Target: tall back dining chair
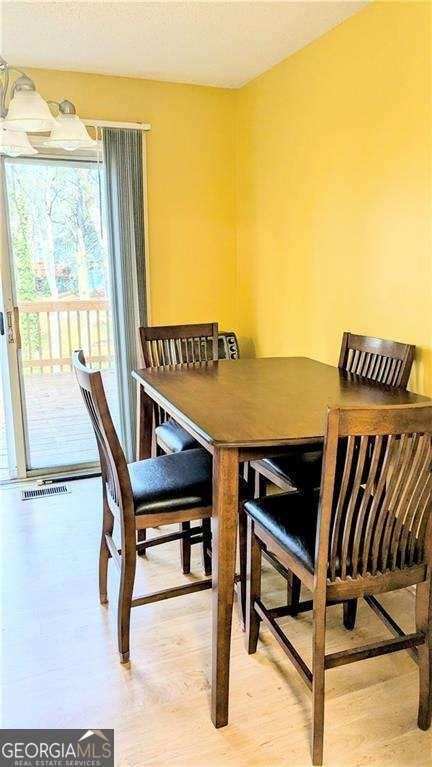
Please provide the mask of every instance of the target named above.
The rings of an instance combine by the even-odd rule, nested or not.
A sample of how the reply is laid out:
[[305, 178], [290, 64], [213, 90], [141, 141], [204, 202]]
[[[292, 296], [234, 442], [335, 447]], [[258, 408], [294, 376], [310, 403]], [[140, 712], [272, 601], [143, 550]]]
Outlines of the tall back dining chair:
[[[363, 378], [365, 382], [374, 381], [378, 383], [402, 388], [406, 388], [414, 358], [415, 346], [398, 342], [344, 332], [341, 347], [338, 366], [340, 370]], [[290, 453], [282, 456], [251, 462], [251, 469], [255, 471], [255, 496], [263, 496], [269, 482], [286, 491], [299, 489], [307, 492], [320, 486], [322, 463], [322, 445], [313, 445], [294, 447]], [[356, 617], [356, 600], [352, 600], [344, 606], [344, 624], [347, 629], [354, 628]], [[294, 604], [298, 600], [300, 584], [290, 572], [287, 576], [288, 582], [288, 591]]]
[[[123, 451], [114, 427], [107, 402], [100, 372], [87, 368], [82, 350], [74, 351], [72, 360], [77, 381], [94, 430], [100, 457], [103, 498], [103, 519], [99, 563], [99, 586], [101, 603], [107, 603], [107, 570], [110, 557], [118, 565], [121, 573], [118, 599], [118, 644], [121, 662], [129, 660], [129, 642], [130, 612], [133, 607], [211, 587], [211, 579], [199, 580], [170, 589], [164, 589], [142, 597], [133, 598], [136, 562], [136, 532], [151, 527], [199, 519], [209, 519], [211, 515], [212, 489], [212, 464], [208, 452], [202, 449], [194, 449], [182, 453], [167, 455], [127, 464]], [[163, 535], [139, 545], [140, 549], [189, 536], [189, 532]], [[112, 536], [115, 522], [120, 526], [121, 547], [119, 551]], [[196, 536], [203, 531], [194, 528]]]
[[[218, 360], [218, 323], [213, 323], [160, 326], [143, 326], [139, 328], [139, 339], [144, 367], [160, 368], [185, 363], [199, 363]], [[153, 415], [154, 420], [152, 454], [173, 453], [199, 448], [199, 443], [173, 419], [168, 417], [163, 409], [154, 404]], [[203, 559], [206, 574], [211, 574], [211, 523], [209, 519], [201, 522], [203, 533], [202, 537]], [[186, 574], [190, 572], [191, 546], [197, 539], [191, 536], [181, 538], [180, 550], [183, 572]], [[190, 523], [187, 521], [182, 523], [181, 527], [184, 532], [190, 530]], [[139, 540], [144, 540], [145, 531], [140, 531]]]
[[[432, 690], [432, 406], [419, 405], [364, 408], [331, 409], [328, 413], [320, 491], [307, 495], [297, 492], [270, 496], [245, 503], [248, 521], [247, 594], [247, 642], [249, 653], [256, 650], [260, 619], [274, 634], [313, 693], [313, 764], [322, 764], [324, 708], [324, 678], [326, 670], [348, 663], [408, 648], [417, 659], [420, 683], [418, 722], [420, 728], [427, 729], [431, 724]], [[290, 609], [265, 609], [260, 596], [261, 551], [264, 546], [270, 551], [275, 560], [291, 570], [312, 593], [312, 601], [298, 604], [298, 611], [313, 609], [313, 657], [311, 670], [278, 626], [275, 616], [290, 615]], [[326, 605], [362, 597], [392, 632], [392, 638], [345, 650], [325, 654]], [[374, 595], [416, 585], [415, 631], [406, 635], [383, 608]]]
[[[214, 361], [218, 359], [218, 323], [197, 324], [164, 326], [144, 326], [139, 328], [139, 336], [142, 356], [144, 367], [160, 368], [179, 364]], [[154, 414], [154, 435], [153, 452], [160, 450], [166, 453], [177, 452], [199, 446], [192, 437], [160, 408], [156, 406]]]

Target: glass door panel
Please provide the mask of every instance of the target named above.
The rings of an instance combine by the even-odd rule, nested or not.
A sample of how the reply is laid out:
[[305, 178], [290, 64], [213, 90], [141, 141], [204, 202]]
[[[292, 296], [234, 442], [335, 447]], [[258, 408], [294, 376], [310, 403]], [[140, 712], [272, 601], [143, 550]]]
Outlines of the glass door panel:
[[94, 436], [77, 387], [71, 365], [71, 356], [74, 349], [83, 348], [88, 363], [93, 367], [101, 369], [114, 419], [118, 420], [118, 397], [114, 361], [114, 342], [112, 330], [108, 254], [102, 227], [101, 199], [97, 163], [80, 161], [11, 158], [6, 161], [5, 168], [11, 262], [14, 296], [19, 322], [19, 360], [21, 395], [26, 437], [27, 468], [33, 470], [61, 467], [71, 467], [96, 462], [98, 458]]

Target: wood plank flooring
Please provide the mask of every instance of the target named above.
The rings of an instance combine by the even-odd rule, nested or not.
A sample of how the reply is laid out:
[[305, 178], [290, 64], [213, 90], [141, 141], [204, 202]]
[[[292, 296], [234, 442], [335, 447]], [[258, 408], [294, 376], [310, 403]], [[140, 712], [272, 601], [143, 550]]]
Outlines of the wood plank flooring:
[[[115, 728], [116, 762], [120, 767], [164, 766], [193, 767], [306, 766], [310, 764], [310, 694], [267, 631], [263, 630], [256, 655], [248, 656], [243, 648], [243, 636], [235, 616], [233, 626], [230, 725], [216, 732], [209, 719], [210, 638], [210, 592], [203, 592], [132, 610], [131, 665], [123, 668], [118, 661], [115, 634], [115, 598], [118, 574], [113, 567], [109, 576], [111, 603], [107, 608], [98, 604], [97, 578], [100, 514], [99, 479], [70, 482], [71, 493], [65, 496], [21, 502], [19, 486], [0, 488], [3, 551], [2, 588], [2, 727], [50, 727]], [[418, 681], [415, 663], [404, 652], [332, 670], [327, 673], [325, 744], [325, 764], [334, 767], [424, 767], [432, 765], [432, 735], [416, 729]], [[148, 557], [139, 561], [136, 594], [182, 582], [177, 543], [149, 550]], [[386, 636], [386, 630], [366, 605], [361, 602], [356, 630], [351, 633], [342, 628], [340, 606], [329, 609], [328, 649], [333, 651]], [[406, 630], [413, 626], [413, 592], [406, 591], [383, 597], [383, 601]], [[310, 648], [311, 617], [305, 614], [295, 620], [289, 619], [290, 637], [303, 653]], [[282, 579], [269, 570], [265, 572], [263, 593], [271, 605], [282, 601], [285, 590]], [[202, 577], [198, 547], [194, 549], [192, 578]]]

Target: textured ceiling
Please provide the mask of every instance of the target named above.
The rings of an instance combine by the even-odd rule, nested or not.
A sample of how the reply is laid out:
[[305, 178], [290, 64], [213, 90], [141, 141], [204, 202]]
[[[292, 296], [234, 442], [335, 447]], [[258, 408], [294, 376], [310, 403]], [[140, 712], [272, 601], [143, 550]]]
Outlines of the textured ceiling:
[[251, 2], [240, 0], [229, 2], [207, 1], [163, 2], [111, 2], [103, 0], [84, 1], [2, 0], [2, 54], [10, 64], [147, 78], [151, 79], [229, 87], [238, 87], [304, 46], [365, 6], [367, 2], [305, 0], [301, 2]]

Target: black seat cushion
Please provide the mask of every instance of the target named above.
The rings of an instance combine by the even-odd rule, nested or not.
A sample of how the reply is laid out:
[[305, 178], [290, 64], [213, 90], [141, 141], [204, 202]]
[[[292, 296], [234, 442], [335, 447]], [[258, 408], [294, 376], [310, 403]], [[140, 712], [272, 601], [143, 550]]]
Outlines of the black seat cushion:
[[212, 501], [212, 457], [205, 449], [194, 449], [188, 451], [170, 454], [129, 464], [128, 468], [134, 500], [136, 514], [159, 513], [211, 505]]
[[264, 459], [260, 462], [276, 474], [296, 488], [302, 490], [319, 488], [321, 480], [322, 458], [323, 455], [322, 450], [303, 450], [297, 449], [290, 453], [279, 457]]
[[246, 512], [258, 523], [285, 549], [297, 559], [312, 573], [314, 572], [316, 534], [317, 530], [317, 514], [319, 498], [319, 491], [315, 491], [311, 494], [296, 493], [281, 493], [246, 502], [245, 507]]
[[199, 444], [189, 433], [173, 420], [169, 419], [155, 429], [156, 435], [161, 441], [171, 452], [175, 453], [196, 448], [198, 448]]

